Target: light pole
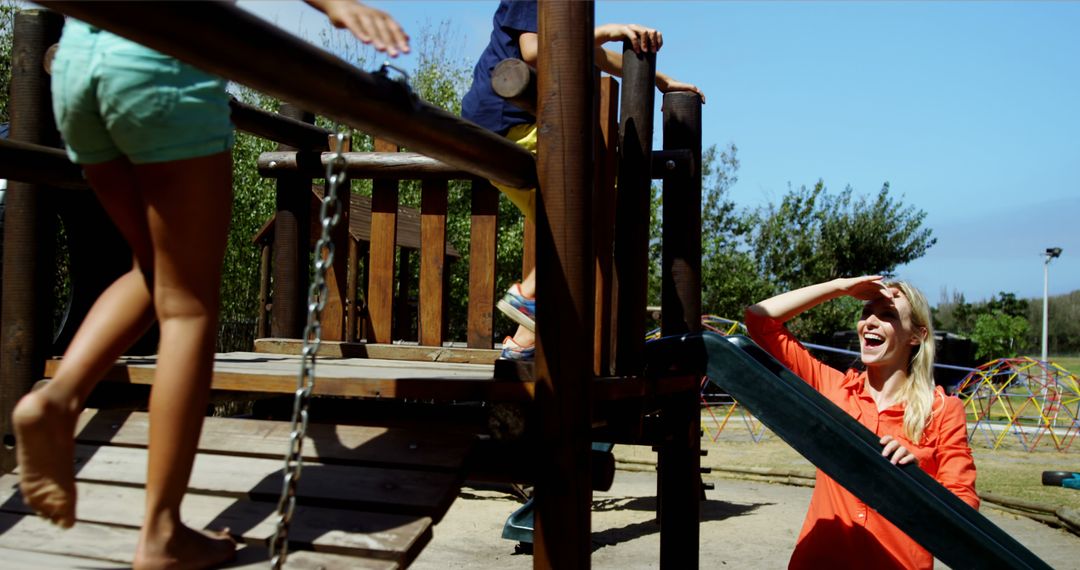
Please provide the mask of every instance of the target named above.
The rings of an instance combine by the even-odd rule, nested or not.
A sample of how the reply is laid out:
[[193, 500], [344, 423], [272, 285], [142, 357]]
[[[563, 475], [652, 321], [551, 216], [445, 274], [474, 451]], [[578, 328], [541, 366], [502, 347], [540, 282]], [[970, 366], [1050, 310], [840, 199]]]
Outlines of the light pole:
[[1044, 292], [1042, 318], [1041, 359], [1044, 363], [1047, 362], [1048, 356], [1048, 267], [1051, 260], [1060, 256], [1063, 251], [1059, 246], [1045, 249], [1044, 268]]

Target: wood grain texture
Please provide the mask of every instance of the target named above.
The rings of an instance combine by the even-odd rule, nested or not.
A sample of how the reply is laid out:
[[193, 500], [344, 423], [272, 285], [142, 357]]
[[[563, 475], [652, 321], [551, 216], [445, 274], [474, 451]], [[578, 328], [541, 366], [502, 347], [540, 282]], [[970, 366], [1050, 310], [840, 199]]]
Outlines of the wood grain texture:
[[443, 181], [424, 181], [422, 188], [421, 221], [421, 248], [419, 298], [419, 341], [422, 346], [441, 346], [443, 341], [444, 292], [443, 288], [444, 280], [447, 218], [447, 183]]
[[493, 345], [493, 324], [495, 301], [495, 270], [498, 202], [499, 192], [486, 181], [474, 180], [472, 184], [472, 207], [470, 245], [468, 331], [467, 340], [469, 348], [490, 349]]
[[[376, 342], [390, 342], [392, 338], [394, 263], [398, 201], [398, 182], [393, 180], [380, 179], [373, 181], [370, 248], [369, 259], [369, 280], [367, 302], [370, 327], [366, 338]], [[382, 152], [398, 151], [397, 146], [385, 141], [375, 140], [375, 150]]]

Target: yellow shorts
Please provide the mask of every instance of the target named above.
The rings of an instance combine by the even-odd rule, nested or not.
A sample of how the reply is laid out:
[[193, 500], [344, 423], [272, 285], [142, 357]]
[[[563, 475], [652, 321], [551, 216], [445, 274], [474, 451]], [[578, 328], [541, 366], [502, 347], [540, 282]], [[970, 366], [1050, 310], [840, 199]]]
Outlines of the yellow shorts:
[[[493, 183], [495, 187], [508, 197], [513, 204], [525, 215], [528, 220], [535, 220], [536, 202], [536, 188], [520, 189]], [[506, 137], [529, 151], [535, 156], [537, 147], [537, 124], [521, 124], [513, 127], [507, 132]]]

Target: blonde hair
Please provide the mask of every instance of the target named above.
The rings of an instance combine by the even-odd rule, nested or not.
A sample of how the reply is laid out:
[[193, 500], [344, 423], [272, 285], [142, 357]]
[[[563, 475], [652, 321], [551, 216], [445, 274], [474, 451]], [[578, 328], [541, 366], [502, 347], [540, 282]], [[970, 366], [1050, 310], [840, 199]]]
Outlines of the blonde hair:
[[925, 329], [925, 335], [920, 343], [913, 348], [908, 368], [908, 381], [901, 389], [901, 400], [906, 403], [903, 424], [905, 436], [916, 444], [922, 439], [923, 433], [933, 414], [934, 394], [934, 386], [933, 367], [936, 350], [929, 305], [923, 294], [915, 287], [903, 281], [885, 283], [886, 287], [899, 289], [908, 301], [910, 308], [910, 318], [912, 326], [917, 329]]

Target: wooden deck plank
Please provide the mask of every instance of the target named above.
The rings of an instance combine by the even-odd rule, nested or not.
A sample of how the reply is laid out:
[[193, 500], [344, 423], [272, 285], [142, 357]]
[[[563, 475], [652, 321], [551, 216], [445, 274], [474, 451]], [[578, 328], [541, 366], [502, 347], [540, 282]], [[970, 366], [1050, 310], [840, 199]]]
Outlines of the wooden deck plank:
[[73, 556], [44, 553], [0, 547], [0, 560], [4, 560], [5, 568], [20, 568], [40, 570], [126, 570], [130, 566]]
[[[289, 570], [394, 570], [405, 566], [393, 562], [358, 558], [300, 550], [289, 553], [285, 567]], [[265, 570], [269, 563], [268, 549], [251, 545], [238, 550], [236, 558], [230, 565], [222, 566], [222, 570]]]
[[[25, 516], [0, 512], [0, 548], [28, 553], [37, 553], [45, 555], [42, 559], [55, 561], [64, 558], [90, 559], [86, 566], [75, 566], [86, 568], [116, 568], [118, 564], [130, 566], [138, 538], [138, 529], [88, 523], [80, 523], [70, 529], [61, 529], [36, 516]], [[349, 569], [356, 568], [385, 570], [399, 567], [393, 562], [306, 551], [295, 551], [288, 556], [288, 568], [305, 570], [326, 569]], [[265, 548], [250, 546], [244, 546], [238, 550], [236, 561], [221, 568], [265, 568], [269, 558]], [[30, 554], [21, 554], [25, 558], [34, 559]]]
[[[492, 365], [499, 355], [500, 351], [492, 349], [469, 348], [440, 346], [423, 346], [346, 342], [322, 341], [317, 352], [317, 356], [327, 358], [367, 358], [372, 359], [460, 363]], [[300, 355], [303, 340], [275, 338], [261, 338], [255, 340], [254, 351], [261, 354]]]
[[[297, 506], [290, 528], [290, 543], [310, 550], [402, 562], [411, 561], [430, 540], [432, 520], [428, 517], [339, 510], [316, 507]], [[182, 519], [193, 528], [229, 528], [238, 541], [256, 545], [267, 544], [276, 527], [276, 504], [269, 502], [240, 501], [227, 497], [188, 493], [182, 505]], [[78, 498], [78, 521], [134, 528], [140, 527], [144, 514], [144, 491], [140, 488], [90, 483], [77, 483]], [[0, 478], [0, 511], [15, 514], [34, 514], [23, 502], [17, 489], [18, 476], [5, 475]]]
[[[492, 375], [492, 367], [474, 364], [431, 362], [408, 362], [351, 358], [347, 359], [319, 359], [316, 369], [317, 378], [314, 394], [323, 396], [426, 399], [468, 401], [531, 401], [534, 386], [530, 383], [495, 380]], [[212, 384], [214, 389], [248, 392], [294, 393], [300, 357], [239, 352], [217, 354]], [[113, 382], [151, 385], [156, 361], [153, 357], [132, 357], [123, 359], [108, 370], [104, 379]], [[55, 374], [59, 360], [46, 361], [45, 377]]]
[[[308, 425], [303, 451], [305, 461], [344, 462], [374, 466], [405, 466], [429, 470], [460, 471], [473, 444], [474, 436], [470, 433], [448, 429], [429, 430], [319, 424]], [[287, 422], [212, 417], [205, 418], [198, 449], [203, 452], [253, 457], [282, 458], [287, 448], [290, 427]], [[87, 410], [81, 414], [76, 429], [76, 439], [82, 443], [146, 447], [149, 419], [145, 412]]]
[[[317, 378], [314, 393], [321, 396], [384, 398], [403, 398], [450, 401], [531, 402], [535, 393], [535, 382], [527, 379], [495, 379], [491, 377], [492, 366], [458, 363], [389, 361], [358, 358], [320, 359], [317, 365]], [[215, 363], [213, 389], [220, 390], [272, 393], [293, 393], [296, 388], [296, 376], [299, 369], [299, 357], [242, 352], [218, 354]], [[658, 379], [634, 377], [596, 378], [591, 386], [591, 398], [596, 401], [642, 398], [697, 389], [699, 380], [690, 375]], [[147, 385], [152, 384], [155, 362], [154, 357], [130, 357], [120, 361], [106, 373], [105, 380], [114, 382]], [[59, 364], [59, 359], [46, 360], [45, 377], [52, 377]]]
[[[298, 493], [299, 503], [396, 513], [425, 515], [437, 520], [445, 513], [460, 487], [461, 477], [455, 474], [306, 463], [304, 467]], [[282, 488], [281, 460], [213, 455], [198, 453], [196, 457], [188, 491], [254, 499], [276, 499]], [[145, 484], [146, 450], [137, 448], [107, 447], [75, 445], [76, 478], [80, 481], [140, 486]]]

